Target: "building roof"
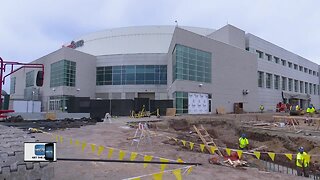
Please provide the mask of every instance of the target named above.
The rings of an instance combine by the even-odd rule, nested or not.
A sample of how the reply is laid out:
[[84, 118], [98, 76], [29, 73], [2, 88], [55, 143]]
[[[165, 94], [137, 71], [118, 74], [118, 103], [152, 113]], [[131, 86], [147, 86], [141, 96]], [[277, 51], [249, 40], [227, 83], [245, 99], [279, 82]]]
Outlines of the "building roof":
[[[81, 37], [74, 40], [76, 42], [80, 40], [84, 40], [83, 46], [76, 48], [76, 50], [80, 51], [97, 56], [107, 55], [122, 54], [154, 53], [167, 53], [171, 42], [175, 27], [176, 26], [138, 26], [134, 27], [127, 27], [111, 29], [106, 30], [85, 35]], [[201, 35], [205, 36], [210, 34], [216, 30], [212, 29], [195, 27], [190, 27], [180, 26], [178, 27], [195, 33]]]

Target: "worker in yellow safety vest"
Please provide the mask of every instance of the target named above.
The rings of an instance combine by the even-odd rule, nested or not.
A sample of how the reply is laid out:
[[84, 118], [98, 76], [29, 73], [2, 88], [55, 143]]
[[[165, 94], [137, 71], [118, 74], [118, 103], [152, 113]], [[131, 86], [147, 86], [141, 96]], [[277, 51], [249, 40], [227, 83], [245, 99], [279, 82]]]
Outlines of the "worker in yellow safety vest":
[[297, 172], [298, 176], [302, 176], [304, 175], [305, 177], [309, 177], [308, 173], [308, 169], [310, 160], [310, 155], [308, 155], [305, 151], [304, 153], [304, 149], [303, 147], [299, 147], [298, 150], [299, 151], [297, 155], [296, 160]]
[[239, 139], [239, 147], [241, 150], [246, 149], [248, 149], [249, 142], [247, 138], [246, 139], [246, 134], [243, 133]]
[[312, 115], [313, 114], [315, 113], [315, 107], [314, 109], [313, 105], [310, 105], [307, 109], [307, 113]]
[[315, 112], [315, 108], [312, 106], [314, 105], [310, 105], [307, 109], [306, 113], [307, 111], [307, 117], [305, 121], [306, 124], [307, 122], [309, 127], [312, 122], [312, 125], [314, 125], [313, 119], [312, 118]]
[[261, 113], [264, 111], [264, 106], [262, 105], [261, 104], [259, 108]]

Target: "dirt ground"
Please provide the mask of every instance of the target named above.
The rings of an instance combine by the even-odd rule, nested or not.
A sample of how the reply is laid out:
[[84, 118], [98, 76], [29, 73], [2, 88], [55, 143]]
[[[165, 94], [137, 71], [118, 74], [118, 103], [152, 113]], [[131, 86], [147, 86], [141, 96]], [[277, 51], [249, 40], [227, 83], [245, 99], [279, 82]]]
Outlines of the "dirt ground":
[[[202, 143], [192, 128], [192, 124], [203, 124], [214, 139], [218, 146], [233, 148], [237, 148], [237, 142], [240, 134], [244, 132], [248, 136], [250, 143], [250, 148], [255, 148], [263, 145], [267, 146], [263, 151], [283, 153], [296, 153], [298, 146], [304, 146], [307, 151], [313, 155], [320, 155], [319, 140], [319, 132], [313, 130], [315, 127], [308, 127], [303, 122], [295, 129], [287, 127], [280, 128], [273, 125], [269, 126], [254, 126], [253, 124], [264, 122], [273, 124], [272, 114], [248, 114], [246, 115], [201, 116], [193, 116], [163, 117], [161, 122], [150, 123], [150, 128], [156, 132], [157, 136], [152, 137], [152, 144], [143, 143], [137, 148], [131, 145], [131, 141], [126, 138], [134, 136], [135, 130], [126, 125], [127, 121], [150, 120], [149, 118], [139, 119], [133, 119], [125, 117], [121, 118], [113, 119], [111, 123], [101, 122], [88, 126], [80, 126], [80, 128], [69, 128], [51, 131], [53, 133], [64, 137], [63, 143], [58, 143], [57, 152], [59, 158], [94, 158], [107, 159], [108, 152], [107, 148], [99, 157], [91, 152], [90, 144], [102, 145], [106, 147], [118, 148], [127, 152], [125, 159], [130, 159], [130, 152], [137, 152], [145, 155], [149, 155], [171, 159], [176, 159], [180, 158], [186, 162], [195, 162], [204, 164], [194, 168], [190, 175], [183, 174], [183, 179], [260, 179], [301, 179], [301, 177], [279, 173], [264, 172], [262, 167], [255, 158], [248, 156], [243, 157], [257, 168], [249, 167], [243, 169], [214, 165], [208, 163], [208, 159], [212, 155], [199, 152], [196, 148], [192, 151], [181, 144], [177, 144], [172, 140], [168, 140], [167, 136], [173, 137], [197, 143]], [[140, 164], [101, 163], [91, 162], [74, 162], [58, 161], [51, 164], [55, 167], [55, 179], [123, 179], [153, 173], [159, 172], [159, 165], [150, 164], [145, 168]], [[55, 141], [55, 138], [43, 133], [36, 133], [35, 136], [42, 141]], [[82, 153], [81, 146], [69, 145], [70, 138], [81, 142], [85, 141], [87, 145]], [[288, 166], [294, 166], [294, 161], [286, 163], [286, 158], [276, 156], [276, 160], [281, 162], [280, 164]], [[163, 179], [176, 179], [172, 173], [164, 173]], [[119, 151], [115, 150], [112, 159], [118, 159]], [[172, 169], [179, 168], [179, 165], [170, 165], [165, 169]], [[319, 160], [318, 158], [312, 158], [312, 163], [317, 164]], [[138, 155], [136, 160], [143, 160], [143, 157]], [[152, 175], [148, 177], [140, 179], [152, 179]], [[154, 162], [160, 159], [154, 158]], [[262, 156], [261, 158], [269, 159]]]

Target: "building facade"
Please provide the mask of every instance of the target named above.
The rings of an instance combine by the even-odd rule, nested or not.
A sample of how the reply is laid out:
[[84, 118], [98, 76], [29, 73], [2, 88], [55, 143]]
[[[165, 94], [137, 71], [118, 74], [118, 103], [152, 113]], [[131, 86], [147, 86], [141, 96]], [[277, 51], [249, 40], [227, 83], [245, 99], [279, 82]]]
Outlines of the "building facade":
[[172, 26], [150, 26], [119, 28], [93, 33], [76, 39], [60, 49], [32, 62], [45, 64], [44, 87], [35, 87], [35, 77], [37, 69], [22, 69], [11, 76], [11, 101], [20, 100], [38, 100], [42, 102], [42, 111], [64, 110], [70, 96], [83, 97], [89, 97], [93, 99], [123, 99], [146, 98], [158, 100], [173, 99], [178, 113], [200, 114], [215, 113], [217, 108], [222, 108], [227, 112], [233, 112], [236, 102], [245, 112], [257, 112], [261, 103], [267, 110], [274, 111], [278, 102], [288, 102], [299, 105], [304, 108], [311, 104], [319, 109], [319, 65], [251, 34], [231, 25], [227, 25], [217, 30], [204, 28]]

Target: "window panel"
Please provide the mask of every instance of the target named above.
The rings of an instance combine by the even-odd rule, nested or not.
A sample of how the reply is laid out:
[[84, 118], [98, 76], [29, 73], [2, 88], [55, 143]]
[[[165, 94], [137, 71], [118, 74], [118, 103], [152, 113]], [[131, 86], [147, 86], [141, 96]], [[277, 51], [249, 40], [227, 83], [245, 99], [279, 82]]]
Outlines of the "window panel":
[[294, 91], [297, 92], [298, 92], [299, 88], [298, 90], [298, 84], [299, 86], [298, 80], [294, 80]]
[[268, 89], [272, 88], [272, 74], [268, 73], [266, 73], [266, 88], [270, 88]]
[[[76, 69], [76, 63], [68, 60], [62, 60], [51, 64], [50, 71], [50, 87], [66, 86], [70, 86], [75, 87]], [[97, 79], [103, 80], [104, 78], [99, 75], [103, 75], [104, 70], [102, 67], [98, 67], [97, 70]]]
[[264, 87], [264, 73], [259, 71], [258, 72], [258, 87]]
[[286, 77], [282, 77], [282, 90], [286, 91], [287, 89], [287, 78]]
[[[123, 85], [146, 84], [167, 84], [167, 66], [165, 65], [131, 65], [127, 66], [112, 66], [104, 67], [105, 71], [100, 71], [99, 72], [97, 68], [97, 85]], [[104, 78], [102, 79], [100, 78], [101, 74]], [[101, 68], [99, 68], [99, 70], [101, 70]], [[180, 69], [181, 71], [184, 69]]]
[[291, 91], [292, 91], [293, 84], [293, 80], [289, 78], [288, 81], [288, 90]]
[[300, 81], [300, 93], [303, 93], [303, 88], [304, 82], [302, 81]]
[[34, 81], [35, 77], [34, 70], [27, 72], [26, 75], [26, 87], [30, 87], [34, 86]]
[[10, 94], [14, 94], [16, 89], [16, 77], [12, 77], [11, 79], [10, 86]]
[[305, 92], [303, 93], [308, 94], [308, 83], [306, 81], [304, 86], [305, 88]]
[[174, 51], [173, 52], [173, 61], [175, 60], [174, 59], [178, 58], [178, 54], [175, 52], [183, 51], [184, 53], [188, 53], [188, 56], [184, 56], [183, 63], [177, 63], [172, 65], [176, 68], [174, 68], [173, 75], [173, 81], [176, 79], [189, 80], [193, 81], [206, 82], [211, 82], [211, 53], [188, 47], [180, 45], [177, 44]]
[[274, 78], [274, 89], [278, 89], [277, 90], [279, 89], [280, 77], [279, 75], [275, 75]]

